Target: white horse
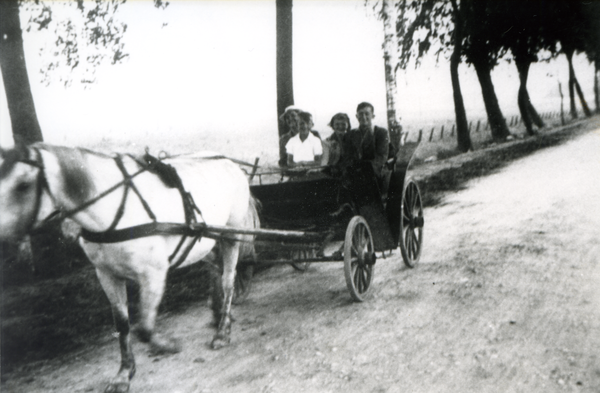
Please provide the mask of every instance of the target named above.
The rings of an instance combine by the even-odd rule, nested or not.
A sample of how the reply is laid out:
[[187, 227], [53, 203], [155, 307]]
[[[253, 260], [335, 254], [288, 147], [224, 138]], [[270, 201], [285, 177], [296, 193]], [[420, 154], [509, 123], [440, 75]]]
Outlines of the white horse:
[[203, 237], [181, 225], [168, 225], [166, 230], [155, 223], [182, 223], [204, 222], [208, 225], [226, 226], [242, 228], [258, 225], [257, 214], [245, 175], [238, 166], [226, 159], [201, 156], [182, 156], [163, 160], [175, 169], [192, 198], [186, 214], [181, 200], [187, 198], [176, 188], [168, 188], [159, 176], [150, 172], [140, 160], [130, 156], [109, 156], [84, 149], [35, 144], [0, 152], [0, 240], [18, 239], [37, 228], [58, 209], [81, 226], [85, 235], [79, 242], [95, 268], [100, 282], [111, 304], [121, 352], [121, 367], [107, 388], [106, 392], [126, 392], [135, 371], [135, 362], [131, 347], [126, 288], [126, 279], [135, 280], [140, 286], [140, 323], [134, 330], [142, 342], [148, 342], [155, 351], [176, 352], [180, 349], [176, 340], [162, 337], [154, 332], [157, 309], [163, 295], [167, 272], [172, 265], [185, 266], [205, 258], [218, 243], [223, 262], [222, 286], [225, 293], [221, 309], [214, 314], [218, 319], [218, 329], [211, 346], [216, 349], [228, 344], [230, 340], [231, 320], [230, 314], [236, 268], [241, 244], [246, 246], [253, 238], [248, 235], [231, 234], [219, 240]]

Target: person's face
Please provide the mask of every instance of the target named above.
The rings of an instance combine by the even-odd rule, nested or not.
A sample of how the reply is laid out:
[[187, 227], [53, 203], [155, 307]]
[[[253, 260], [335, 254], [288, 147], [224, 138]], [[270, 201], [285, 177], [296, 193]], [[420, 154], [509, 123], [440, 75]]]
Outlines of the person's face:
[[304, 139], [308, 136], [308, 134], [310, 131], [310, 123], [307, 122], [301, 119], [298, 119], [298, 128], [300, 135], [301, 138]]
[[347, 130], [348, 126], [347, 121], [343, 118], [336, 118], [335, 120], [334, 118], [333, 127], [334, 131], [338, 132], [339, 133], [343, 133]]
[[294, 135], [298, 133], [298, 124], [299, 120], [298, 113], [295, 111], [290, 111], [287, 115], [286, 113], [285, 120], [286, 124], [292, 133]]
[[356, 116], [361, 128], [372, 128], [372, 120], [374, 116], [372, 109], [369, 107], [365, 107], [363, 108], [357, 112]]

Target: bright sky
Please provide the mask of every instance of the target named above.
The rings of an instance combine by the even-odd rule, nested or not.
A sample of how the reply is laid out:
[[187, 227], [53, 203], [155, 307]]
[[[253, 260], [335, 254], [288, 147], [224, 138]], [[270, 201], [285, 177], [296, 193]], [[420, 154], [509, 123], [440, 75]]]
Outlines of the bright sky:
[[[170, 136], [191, 133], [229, 134], [238, 133], [250, 137], [272, 130], [273, 139], [277, 139], [275, 65], [275, 1], [260, 0], [228, 1], [175, 0], [164, 10], [155, 9], [150, 1], [130, 0], [119, 10], [118, 19], [128, 24], [125, 40], [129, 58], [121, 65], [100, 67], [96, 74], [97, 83], [86, 89], [76, 83], [67, 89], [57, 82], [47, 87], [41, 84], [39, 71], [43, 60], [38, 54], [40, 49], [55, 38], [51, 30], [24, 34], [27, 65], [38, 115], [46, 142], [71, 145], [102, 138], [132, 138], [143, 132]], [[376, 123], [385, 126], [385, 84], [382, 45], [384, 27], [362, 0], [295, 0], [293, 9], [294, 37], [294, 88], [296, 104], [314, 115], [316, 129], [326, 136], [330, 131], [327, 124], [332, 115], [340, 111], [348, 113], [353, 121], [356, 105], [362, 101], [370, 101], [376, 108]], [[402, 122], [426, 124], [435, 118], [453, 118], [453, 106], [448, 64], [444, 63], [437, 68], [433, 62], [427, 62], [419, 69], [398, 73], [398, 112]], [[559, 78], [566, 93], [567, 60], [561, 59], [549, 64], [533, 64], [528, 87], [535, 106], [541, 111], [559, 109], [558, 84]], [[514, 65], [502, 64], [492, 75], [505, 117], [517, 114], [516, 97], [518, 78]], [[483, 105], [480, 88], [473, 69], [462, 65], [461, 82], [469, 116], [483, 116]], [[592, 103], [593, 69], [581, 56], [577, 59], [576, 71], [590, 103]], [[0, 146], [13, 144], [5, 95], [0, 93]], [[25, 27], [29, 16], [22, 12], [22, 22]], [[54, 6], [56, 19], [61, 12]]]

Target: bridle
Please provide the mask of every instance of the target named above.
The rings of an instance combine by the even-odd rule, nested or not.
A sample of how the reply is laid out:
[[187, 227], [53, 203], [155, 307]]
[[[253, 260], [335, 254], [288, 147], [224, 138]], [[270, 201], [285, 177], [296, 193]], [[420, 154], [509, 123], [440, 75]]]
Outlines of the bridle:
[[[33, 212], [26, 229], [26, 233], [37, 233], [40, 227], [33, 229], [41, 207], [41, 200], [43, 191], [46, 190], [50, 195], [49, 187], [44, 172], [44, 166], [41, 154], [37, 148], [32, 148], [35, 153], [35, 159], [25, 158], [21, 158], [16, 161], [36, 168], [38, 169], [38, 173], [36, 177], [36, 192]], [[53, 212], [41, 222], [45, 226], [50, 222], [52, 217], [58, 214], [58, 212]]]

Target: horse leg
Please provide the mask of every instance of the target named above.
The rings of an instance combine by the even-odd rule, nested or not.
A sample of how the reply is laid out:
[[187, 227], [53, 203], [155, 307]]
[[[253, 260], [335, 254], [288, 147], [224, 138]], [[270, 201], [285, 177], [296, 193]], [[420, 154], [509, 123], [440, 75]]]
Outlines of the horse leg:
[[163, 337], [154, 331], [158, 307], [161, 301], [164, 292], [167, 270], [165, 269], [148, 269], [139, 280], [140, 294], [140, 322], [135, 331], [142, 342], [149, 343], [152, 354], [157, 355], [168, 353], [175, 353], [180, 352], [181, 347], [178, 341], [172, 338]]
[[223, 301], [223, 292], [221, 279], [222, 273], [222, 258], [220, 252], [219, 247], [214, 247], [209, 254], [201, 260], [206, 264], [206, 269], [209, 276], [209, 292], [210, 296], [209, 305], [213, 312], [214, 322], [215, 326], [217, 326], [220, 320]]
[[210, 294], [211, 298], [210, 305], [213, 313], [214, 323], [217, 327], [220, 322], [223, 308], [224, 296], [222, 284], [222, 269], [219, 267], [212, 268], [212, 266], [209, 271], [210, 289]]
[[116, 277], [109, 273], [96, 268], [97, 275], [111, 305], [115, 326], [119, 336], [119, 340], [121, 356], [121, 365], [116, 377], [112, 379], [105, 391], [107, 393], [121, 393], [128, 392], [129, 388], [129, 382], [133, 377], [135, 373], [135, 362], [133, 353], [131, 349], [130, 338], [129, 334], [130, 330], [127, 302], [126, 284], [124, 280]]
[[221, 247], [223, 267], [222, 284], [224, 295], [224, 299], [217, 332], [211, 344], [213, 349], [218, 349], [230, 344], [231, 320], [231, 306], [233, 295], [236, 270], [236, 265], [238, 260], [239, 250], [239, 243], [235, 241], [224, 241], [221, 242]]

